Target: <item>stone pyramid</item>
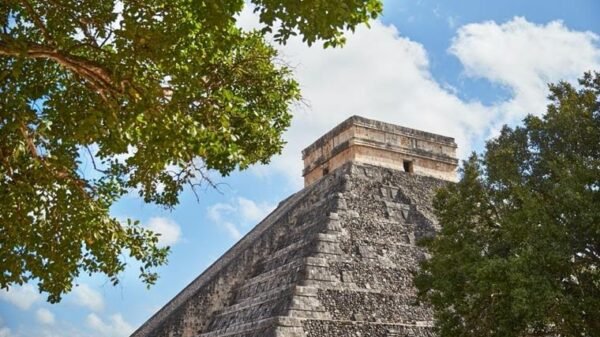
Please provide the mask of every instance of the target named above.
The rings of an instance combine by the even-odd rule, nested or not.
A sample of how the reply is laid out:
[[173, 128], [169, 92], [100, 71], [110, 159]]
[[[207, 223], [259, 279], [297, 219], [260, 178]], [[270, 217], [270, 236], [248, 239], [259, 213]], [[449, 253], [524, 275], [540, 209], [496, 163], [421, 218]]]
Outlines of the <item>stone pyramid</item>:
[[432, 199], [436, 190], [454, 178], [457, 161], [454, 156], [456, 148], [454, 139], [354, 116], [345, 121], [303, 151], [305, 188], [281, 202], [277, 208], [211, 266], [137, 330], [132, 336], [240, 337], [363, 336], [433, 336], [431, 311], [417, 302], [411, 276], [427, 252], [415, 244], [419, 238], [435, 233], [437, 224], [432, 214]]

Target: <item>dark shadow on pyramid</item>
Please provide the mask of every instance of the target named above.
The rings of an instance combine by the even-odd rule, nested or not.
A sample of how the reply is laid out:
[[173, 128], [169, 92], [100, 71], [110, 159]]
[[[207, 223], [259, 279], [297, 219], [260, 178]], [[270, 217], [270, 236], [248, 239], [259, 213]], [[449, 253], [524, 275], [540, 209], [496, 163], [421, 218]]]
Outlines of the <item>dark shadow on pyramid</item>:
[[455, 139], [354, 116], [343, 122], [303, 151], [305, 188], [281, 202], [274, 211], [135, 332], [132, 336], [240, 337], [363, 336], [434, 336], [431, 310], [416, 302], [416, 291], [412, 284], [412, 274], [427, 253], [415, 243], [421, 237], [435, 234], [437, 224], [432, 212], [432, 199], [437, 189], [455, 178], [457, 164]]

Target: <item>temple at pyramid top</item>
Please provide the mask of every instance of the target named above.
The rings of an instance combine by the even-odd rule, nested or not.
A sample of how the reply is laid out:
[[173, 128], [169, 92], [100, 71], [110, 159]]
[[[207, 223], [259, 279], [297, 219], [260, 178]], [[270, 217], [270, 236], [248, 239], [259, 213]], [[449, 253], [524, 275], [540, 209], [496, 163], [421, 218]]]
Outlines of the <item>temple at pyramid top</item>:
[[456, 181], [456, 170], [458, 162], [456, 158], [456, 150], [457, 146], [453, 138], [356, 116], [352, 116], [328, 132], [302, 151], [302, 157], [304, 161], [304, 168], [303, 173], [305, 186], [310, 185], [320, 178], [349, 161], [374, 165], [450, 181]]

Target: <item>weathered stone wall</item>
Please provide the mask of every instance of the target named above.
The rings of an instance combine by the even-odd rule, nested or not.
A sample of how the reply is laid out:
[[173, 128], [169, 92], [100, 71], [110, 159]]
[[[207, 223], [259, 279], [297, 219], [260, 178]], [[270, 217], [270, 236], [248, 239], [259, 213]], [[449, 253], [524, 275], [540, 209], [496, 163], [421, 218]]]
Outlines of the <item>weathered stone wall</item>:
[[453, 138], [443, 136], [365, 118], [353, 116], [340, 124], [302, 151], [304, 163], [303, 175], [305, 180], [305, 186], [312, 184], [328, 172], [332, 171], [349, 161], [386, 167], [397, 170], [405, 171], [405, 161], [410, 167], [410, 171], [416, 174], [430, 176], [444, 180], [455, 181], [456, 177], [456, 169], [458, 162], [456, 158], [456, 145]]
[[452, 181], [456, 181], [456, 169], [457, 165], [455, 161], [443, 156], [436, 156], [429, 154], [423, 156], [417, 155], [422, 151], [418, 150], [413, 150], [407, 151], [403, 149], [390, 147], [384, 143], [378, 144], [370, 144], [356, 144], [351, 147], [354, 159], [357, 162], [404, 171], [403, 162], [406, 160], [413, 163], [413, 173], [445, 180]]
[[322, 285], [318, 292], [318, 300], [332, 320], [309, 320], [302, 322], [306, 336], [403, 336], [410, 332], [413, 336], [432, 336], [432, 314], [430, 309], [416, 303], [416, 291], [412, 283], [412, 275], [418, 266], [418, 262], [425, 258], [426, 251], [416, 245], [418, 238], [435, 233], [436, 223], [432, 214], [432, 202], [435, 191], [447, 182], [441, 180], [368, 165], [352, 165], [347, 173], [343, 192], [338, 195], [342, 205], [336, 210], [341, 228], [337, 241], [342, 253], [338, 257], [328, 259], [331, 274], [340, 274], [340, 284]]
[[293, 291], [293, 287], [298, 281], [299, 276], [306, 272], [306, 264], [303, 259], [314, 250], [319, 241], [314, 238], [324, 229], [326, 215], [330, 213], [335, 205], [334, 201], [326, 196], [329, 192], [334, 193], [336, 187], [326, 182], [299, 192], [286, 200], [272, 213], [154, 316], [132, 335], [135, 336], [196, 336], [201, 332], [226, 330], [235, 326], [242, 330], [253, 330], [261, 336], [273, 330], [274, 322], [255, 323], [262, 320], [285, 314]]
[[432, 199], [436, 189], [448, 182], [370, 165], [348, 163], [281, 203], [278, 208], [179, 295], [136, 332], [133, 336], [268, 337], [333, 336], [432, 336], [432, 314], [428, 308], [416, 303], [416, 293], [412, 283], [412, 274], [427, 253], [415, 244], [419, 238], [433, 234], [437, 225], [432, 214]]

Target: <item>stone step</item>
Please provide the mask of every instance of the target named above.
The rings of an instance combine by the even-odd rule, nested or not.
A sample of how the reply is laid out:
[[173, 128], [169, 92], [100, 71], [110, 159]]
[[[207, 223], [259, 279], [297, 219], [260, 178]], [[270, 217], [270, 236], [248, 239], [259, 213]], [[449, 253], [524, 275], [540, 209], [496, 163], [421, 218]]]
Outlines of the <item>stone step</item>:
[[281, 316], [274, 317], [250, 323], [246, 323], [235, 325], [201, 334], [196, 337], [259, 337], [274, 336], [270, 332], [278, 332], [277, 336], [296, 337], [304, 337], [305, 335], [302, 328], [303, 319]]
[[290, 226], [286, 231], [283, 237], [278, 238], [278, 246], [262, 264], [267, 268], [268, 263], [279, 258], [284, 257], [288, 254], [293, 253], [294, 251], [302, 248], [314, 240], [314, 236], [322, 230], [326, 230], [326, 227], [319, 222], [312, 221], [296, 226]]
[[[314, 239], [309, 243], [310, 247], [308, 249], [315, 254], [319, 254], [320, 258], [308, 257], [296, 257], [282, 265], [272, 269], [263, 271], [263, 272], [245, 281], [242, 286], [236, 289], [236, 303], [248, 297], [254, 297], [258, 294], [269, 291], [275, 288], [289, 284], [294, 283], [302, 278], [308, 280], [319, 280], [329, 282], [339, 282], [339, 277], [336, 275], [331, 275], [328, 271], [329, 266], [327, 260], [324, 256], [332, 255], [339, 256], [341, 252], [335, 235], [325, 234], [316, 234]], [[299, 278], [301, 271], [303, 277]], [[249, 291], [252, 287], [257, 289]]]
[[257, 321], [271, 317], [284, 315], [286, 313], [290, 303], [292, 295], [290, 293], [288, 296], [272, 298], [272, 299], [262, 302], [252, 302], [245, 306], [241, 307], [232, 306], [225, 309], [220, 313], [213, 317], [209, 326], [209, 330], [216, 330], [231, 326]]
[[[339, 275], [332, 273], [329, 265], [326, 258], [321, 258], [309, 257], [305, 259], [305, 267], [302, 282], [311, 281], [317, 281], [326, 284], [330, 283], [341, 282]], [[303, 286], [308, 286], [309, 284], [302, 283]]]
[[288, 284], [266, 291], [258, 295], [237, 300], [231, 305], [226, 308], [233, 307], [243, 307], [249, 305], [254, 302], [262, 302], [267, 301], [271, 299], [283, 296], [294, 293], [295, 284]]
[[338, 235], [336, 234], [329, 234], [319, 233], [315, 235], [310, 247], [311, 255], [318, 255], [322, 257], [333, 255], [338, 256], [344, 254], [340, 247]]
[[271, 254], [268, 258], [261, 262], [262, 271], [263, 273], [274, 269], [290, 262], [295, 259], [304, 257], [308, 253], [307, 246], [310, 242], [309, 240], [305, 239], [301, 239], [285, 247], [278, 250]]
[[[341, 229], [339, 225], [339, 218], [336, 213], [332, 213], [322, 222], [317, 222], [313, 221], [299, 226], [293, 227], [290, 233], [287, 233], [286, 238], [289, 243], [274, 252], [265, 260], [261, 262], [257, 272], [265, 272], [280, 266], [297, 257], [303, 257], [311, 253], [341, 254], [341, 250], [334, 244], [339, 242], [338, 235]], [[324, 231], [322, 233], [315, 230]]]
[[298, 258], [285, 264], [271, 270], [262, 273], [246, 280], [242, 286], [239, 289], [250, 286], [254, 284], [262, 282], [266, 280], [270, 280], [283, 274], [291, 272], [297, 272], [301, 270], [304, 265], [304, 258]]
[[334, 243], [339, 242], [338, 236], [337, 234], [327, 233], [319, 233], [315, 235], [315, 239], [322, 242], [330, 242]]
[[[288, 243], [286, 246], [298, 241], [303, 240], [309, 241], [314, 238], [314, 235], [328, 231], [327, 230], [327, 225], [322, 221], [311, 221], [311, 222], [303, 224], [297, 227], [290, 228], [290, 230], [285, 234], [285, 238]], [[284, 246], [280, 248], [285, 248]]]
[[200, 334], [198, 337], [232, 337], [236, 335], [240, 335], [251, 336], [253, 332], [263, 332], [272, 328], [274, 328], [278, 320], [276, 316], [269, 318], [253, 322], [227, 326], [223, 328], [214, 330]]
[[316, 233], [308, 235], [304, 233], [301, 239], [294, 242], [272, 253], [269, 258], [264, 261], [263, 264], [267, 264], [269, 261], [277, 259], [287, 255], [291, 252], [298, 249], [302, 248], [308, 244], [319, 242], [332, 243], [336, 243], [340, 241], [337, 234], [320, 233]]
[[[220, 329], [200, 334], [198, 337], [251, 337], [267, 336], [266, 332], [272, 329], [282, 330], [286, 330], [286, 336], [295, 337], [300, 337], [305, 336], [303, 329], [302, 330], [303, 322], [308, 325], [317, 324], [335, 326], [335, 331], [339, 333], [350, 332], [344, 330], [355, 328], [361, 329], [365, 326], [383, 327], [387, 332], [387, 336], [415, 336], [428, 335], [434, 325], [434, 321], [389, 322], [377, 322], [353, 320], [345, 320], [326, 318], [308, 318], [286, 317], [278, 316], [250, 323], [244, 323], [230, 326]], [[327, 336], [335, 336], [331, 334]]]
[[[281, 287], [261, 296], [246, 299], [239, 303], [229, 306], [222, 310], [216, 312], [211, 325], [211, 330], [223, 324], [224, 321], [230, 324], [242, 324], [239, 322], [248, 319], [255, 319], [261, 315], [286, 314], [291, 317], [310, 318], [327, 318], [329, 317], [318, 301], [317, 296], [317, 288], [298, 286], [293, 286]], [[272, 312], [273, 306], [282, 305], [279, 312]], [[262, 311], [257, 314], [256, 311]]]
[[[287, 315], [292, 317], [320, 319], [330, 317], [318, 300], [317, 295], [318, 289], [313, 287], [299, 286], [291, 284], [271, 289], [265, 292], [239, 300], [234, 304], [227, 307], [217, 312], [209, 326], [211, 330], [219, 329], [229, 325], [235, 325], [276, 315]], [[306, 258], [304, 261], [305, 270], [306, 275], [321, 282], [330, 282], [325, 269], [326, 267], [324, 259]], [[325, 272], [325, 276], [319, 274]]]
[[264, 261], [265, 265], [268, 261], [276, 259], [289, 254], [292, 251], [296, 250], [305, 246], [305, 245], [310, 241], [306, 239], [302, 239], [294, 242], [270, 254], [269, 258]]
[[288, 286], [279, 287], [266, 293], [262, 294], [259, 296], [247, 298], [242, 301], [229, 306], [217, 312], [216, 315], [222, 315], [227, 314], [246, 309], [259, 305], [266, 303], [272, 302], [282, 298], [291, 298], [295, 285], [286, 285]]
[[286, 264], [271, 270], [260, 274], [245, 281], [242, 286], [237, 288], [235, 298], [237, 303], [246, 298], [255, 297], [272, 290], [280, 287], [296, 283], [299, 278], [299, 274], [304, 268], [304, 260], [300, 258], [287, 263]]
[[318, 298], [318, 293], [319, 289], [315, 287], [305, 286], [297, 286], [289, 306], [287, 314], [288, 317], [305, 319], [327, 319], [331, 318], [329, 314], [321, 304]]
[[318, 289], [313, 287], [301, 286], [293, 284], [289, 284], [281, 287], [275, 288], [264, 293], [258, 296], [246, 298], [233, 304], [226, 308], [235, 307], [242, 307], [247, 306], [254, 302], [264, 302], [270, 300], [274, 298], [285, 296], [289, 294], [293, 294], [294, 296], [309, 297], [316, 297]]

